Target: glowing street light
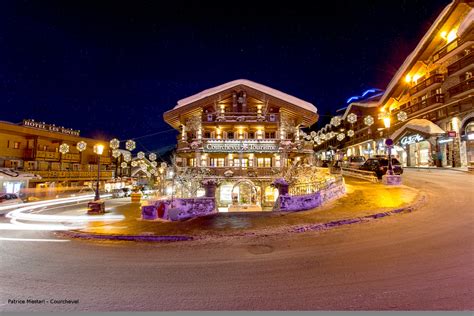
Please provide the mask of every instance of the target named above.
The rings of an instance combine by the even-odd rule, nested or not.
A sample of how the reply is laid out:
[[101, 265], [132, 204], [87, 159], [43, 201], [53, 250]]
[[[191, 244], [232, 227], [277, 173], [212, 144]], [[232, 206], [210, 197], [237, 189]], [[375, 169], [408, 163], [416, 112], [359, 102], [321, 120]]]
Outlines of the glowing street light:
[[98, 166], [97, 181], [95, 195], [94, 201], [96, 201], [100, 200], [99, 188], [100, 180], [100, 158], [103, 153], [104, 147], [104, 145], [100, 144], [96, 144], [94, 147], [94, 151], [98, 156]]

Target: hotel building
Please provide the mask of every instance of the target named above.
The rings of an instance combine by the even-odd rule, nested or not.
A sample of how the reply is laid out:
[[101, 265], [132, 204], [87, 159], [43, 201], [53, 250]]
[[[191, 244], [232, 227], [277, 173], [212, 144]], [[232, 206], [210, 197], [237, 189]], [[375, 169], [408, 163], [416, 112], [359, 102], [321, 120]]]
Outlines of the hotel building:
[[[219, 180], [220, 184], [217, 190], [216, 199], [219, 206], [226, 207], [237, 199], [239, 203], [252, 205], [263, 208], [272, 206], [276, 198], [276, 190], [269, 185], [287, 167], [297, 162], [311, 163], [313, 158], [313, 145], [303, 140], [300, 129], [314, 124], [318, 120], [317, 108], [312, 104], [266, 86], [247, 80], [240, 79], [211, 88], [179, 101], [173, 109], [164, 113], [165, 121], [180, 132], [178, 139], [176, 163], [182, 170], [191, 168], [205, 170], [206, 178]], [[243, 195], [243, 189], [251, 192], [246, 199]]]
[[[394, 140], [395, 154], [405, 166], [422, 167], [426, 166], [463, 167], [474, 161], [474, 56], [474, 12], [471, 1], [455, 0], [444, 9], [410, 55], [406, 59], [390, 82], [385, 91], [378, 101], [365, 107], [365, 114], [358, 115], [357, 124], [347, 122], [347, 116], [353, 111], [349, 107], [342, 126], [347, 129], [354, 125], [358, 124], [354, 131], [357, 139], [346, 137], [338, 144], [345, 155], [371, 154], [368, 147], [384, 150], [384, 141], [388, 136]], [[370, 113], [375, 122], [371, 125], [364, 124], [364, 118]], [[329, 146], [322, 142], [316, 150], [323, 151]], [[359, 151], [362, 144], [363, 150]]]
[[[108, 142], [99, 140], [81, 137], [79, 131], [32, 120], [25, 120], [19, 124], [0, 121], [0, 192], [18, 193], [24, 187], [40, 188], [77, 187], [94, 184], [97, 179], [98, 156], [93, 149], [96, 144], [104, 144], [104, 151], [100, 158], [101, 170], [100, 174], [101, 186], [108, 180], [112, 180], [114, 167], [110, 152]], [[15, 181], [11, 171], [19, 175], [23, 173], [37, 175], [27, 181]]]

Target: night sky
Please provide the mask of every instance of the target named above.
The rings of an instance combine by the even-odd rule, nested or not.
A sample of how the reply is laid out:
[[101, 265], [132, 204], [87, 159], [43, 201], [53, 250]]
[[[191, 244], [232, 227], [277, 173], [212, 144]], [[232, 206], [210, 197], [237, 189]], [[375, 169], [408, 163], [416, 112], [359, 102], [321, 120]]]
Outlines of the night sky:
[[126, 139], [162, 132], [163, 133], [137, 139], [144, 149], [156, 149], [176, 142], [176, 135], [162, 119], [162, 113], [175, 105], [178, 100], [203, 90], [235, 79], [244, 78], [275, 88], [315, 104], [324, 123], [330, 113], [344, 106], [348, 97], [359, 94], [368, 88], [384, 88], [401, 64], [449, 1], [433, 0], [355, 1], [314, 1], [312, 5], [303, 1], [286, 1], [284, 6], [240, 1], [223, 1], [211, 4], [188, 1], [109, 1], [0, 1], [0, 120], [15, 122], [30, 118], [80, 130], [83, 136]]

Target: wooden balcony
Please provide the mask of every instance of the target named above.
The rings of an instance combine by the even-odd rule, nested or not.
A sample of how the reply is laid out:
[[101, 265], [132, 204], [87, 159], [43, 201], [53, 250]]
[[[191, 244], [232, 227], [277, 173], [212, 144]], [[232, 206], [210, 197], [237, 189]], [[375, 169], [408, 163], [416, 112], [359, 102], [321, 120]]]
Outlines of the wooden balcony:
[[222, 115], [218, 113], [211, 113], [203, 114], [202, 119], [202, 123], [215, 122], [256, 122], [279, 123], [279, 114], [275, 113], [259, 116], [254, 112], [226, 112]]
[[470, 90], [474, 89], [474, 77], [457, 84], [449, 89], [448, 88], [448, 93], [451, 98], [461, 94]]
[[444, 46], [435, 53], [433, 55], [433, 61], [435, 62], [439, 60], [455, 49], [463, 44], [463, 42], [461, 38], [457, 38], [457, 39], [451, 42]]
[[444, 95], [442, 94], [436, 94], [427, 98], [416, 103], [414, 103], [409, 106], [405, 109], [406, 114], [414, 113], [418, 111], [428, 107], [436, 104], [440, 104], [444, 103]]
[[447, 68], [448, 72], [448, 76], [450, 76], [459, 71], [465, 68], [474, 64], [474, 53], [470, 52], [468, 55], [464, 56], [449, 66]]
[[422, 91], [432, 86], [437, 83], [442, 83], [444, 80], [444, 75], [440, 74], [436, 74], [429, 77], [413, 87], [409, 90], [410, 95], [414, 95], [421, 91]]
[[81, 158], [80, 154], [78, 153], [67, 153], [62, 155], [62, 161], [69, 162], [80, 162]]
[[275, 177], [279, 172], [281, 168], [271, 167], [262, 167], [258, 168], [242, 167], [243, 168], [235, 167], [199, 167], [204, 169], [209, 170], [209, 177], [219, 177], [226, 178], [239, 177], [262, 178]]
[[35, 159], [37, 160], [54, 161], [59, 161], [60, 159], [60, 153], [58, 152], [40, 151], [36, 151]]
[[[100, 163], [104, 165], [108, 165], [112, 164], [112, 158], [108, 156], [101, 156], [100, 159]], [[98, 162], [98, 156], [96, 155], [92, 156], [90, 156], [89, 161], [90, 164], [97, 164]]]
[[[76, 180], [97, 180], [97, 171], [28, 171], [35, 174], [41, 176], [40, 181], [55, 181]], [[100, 180], [109, 180], [113, 178], [113, 171], [100, 171]]]

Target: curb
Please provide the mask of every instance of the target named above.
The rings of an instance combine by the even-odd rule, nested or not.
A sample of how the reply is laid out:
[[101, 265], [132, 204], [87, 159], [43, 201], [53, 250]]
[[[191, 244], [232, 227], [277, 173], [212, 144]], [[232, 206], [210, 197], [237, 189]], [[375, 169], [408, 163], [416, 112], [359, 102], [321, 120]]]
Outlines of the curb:
[[154, 242], [168, 242], [189, 241], [195, 239], [190, 236], [164, 236], [142, 235], [114, 235], [92, 234], [82, 233], [75, 231], [64, 231], [56, 234], [61, 235], [65, 235], [66, 237], [82, 239], [97, 240], [108, 240], [131, 241]]
[[[410, 213], [417, 209], [420, 205], [426, 201], [426, 195], [423, 194], [416, 202], [411, 205], [389, 211], [348, 219], [337, 220], [325, 223], [301, 225], [291, 229], [274, 233], [268, 233], [262, 234], [265, 236], [283, 234], [281, 233], [301, 233], [313, 231], [321, 231], [336, 228], [341, 226], [367, 222], [383, 218], [389, 216], [400, 214]], [[72, 238], [92, 240], [112, 240], [125, 241], [148, 242], [172, 242], [187, 241], [207, 239], [206, 237], [196, 236], [196, 237], [185, 235], [158, 236], [148, 235], [115, 235], [89, 234], [76, 231], [65, 231], [61, 232], [57, 232], [56, 234]], [[239, 237], [260, 236], [255, 232], [247, 232], [249, 233], [229, 234], [218, 236], [212, 236], [217, 238], [228, 237]]]

